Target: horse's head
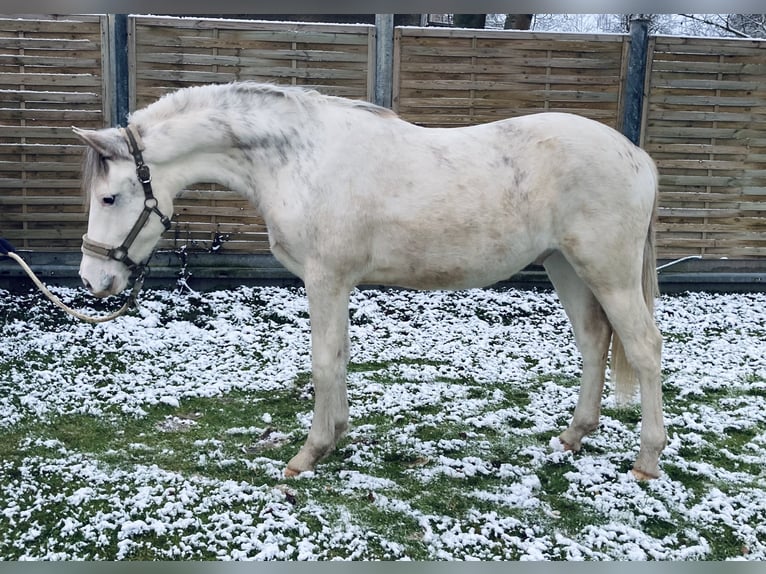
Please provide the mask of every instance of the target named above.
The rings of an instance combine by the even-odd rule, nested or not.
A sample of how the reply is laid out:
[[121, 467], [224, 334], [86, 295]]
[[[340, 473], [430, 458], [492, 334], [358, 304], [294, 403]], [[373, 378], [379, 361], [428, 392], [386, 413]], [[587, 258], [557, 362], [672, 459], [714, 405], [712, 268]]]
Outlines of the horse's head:
[[[141, 139], [136, 130], [115, 128], [93, 131], [74, 128], [75, 133], [88, 145], [83, 162], [83, 186], [90, 204], [87, 233], [83, 238], [83, 256], [80, 268], [80, 275], [86, 287], [96, 296], [103, 297], [118, 293], [127, 287], [132, 272], [143, 267], [162, 234], [170, 225], [170, 219], [163, 214], [172, 213], [172, 195], [163, 192], [158, 182], [152, 182], [148, 167], [143, 160]], [[157, 189], [156, 197], [152, 188], [153, 184]]]

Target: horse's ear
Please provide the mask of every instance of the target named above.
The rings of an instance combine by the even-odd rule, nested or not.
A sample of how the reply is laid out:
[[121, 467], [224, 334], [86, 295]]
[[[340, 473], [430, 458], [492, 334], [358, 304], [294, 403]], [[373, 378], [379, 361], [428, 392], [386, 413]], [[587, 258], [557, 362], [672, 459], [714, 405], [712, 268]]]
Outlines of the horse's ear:
[[72, 130], [83, 142], [97, 151], [102, 157], [114, 157], [125, 156], [127, 149], [126, 142], [117, 129], [89, 130], [81, 129], [73, 126]]

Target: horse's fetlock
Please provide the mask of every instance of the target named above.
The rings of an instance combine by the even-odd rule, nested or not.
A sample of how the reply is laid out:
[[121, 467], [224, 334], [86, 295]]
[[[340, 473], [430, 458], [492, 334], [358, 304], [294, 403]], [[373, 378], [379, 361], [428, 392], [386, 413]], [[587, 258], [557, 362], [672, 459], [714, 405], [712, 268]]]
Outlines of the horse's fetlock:
[[582, 435], [577, 435], [576, 433], [572, 433], [570, 429], [568, 429], [559, 435], [559, 439], [563, 446], [564, 450], [578, 452], [581, 448], [581, 443]]
[[584, 437], [598, 429], [600, 424], [598, 416], [595, 418], [581, 419], [573, 420], [569, 427], [560, 435], [560, 439], [569, 447], [568, 450], [579, 451], [581, 447], [581, 442]]
[[579, 421], [575, 424], [576, 428], [581, 434], [583, 436], [587, 435], [595, 431], [599, 428], [600, 424], [599, 418], [598, 417], [589, 420]]

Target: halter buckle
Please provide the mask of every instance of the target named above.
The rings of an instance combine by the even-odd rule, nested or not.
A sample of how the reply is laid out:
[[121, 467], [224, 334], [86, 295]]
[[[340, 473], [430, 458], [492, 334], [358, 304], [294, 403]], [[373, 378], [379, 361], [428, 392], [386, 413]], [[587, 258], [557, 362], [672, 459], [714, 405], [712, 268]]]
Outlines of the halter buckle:
[[137, 166], [136, 171], [139, 182], [145, 185], [149, 184], [152, 180], [149, 168], [146, 164], [142, 164]]
[[128, 250], [124, 246], [120, 246], [111, 250], [110, 257], [120, 262], [124, 263], [128, 256]]

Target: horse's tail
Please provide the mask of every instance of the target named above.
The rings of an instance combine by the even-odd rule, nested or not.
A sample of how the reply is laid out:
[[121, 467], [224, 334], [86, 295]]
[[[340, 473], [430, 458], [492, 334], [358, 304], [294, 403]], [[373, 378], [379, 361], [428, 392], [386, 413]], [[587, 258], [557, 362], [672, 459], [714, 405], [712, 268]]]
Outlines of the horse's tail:
[[[653, 316], [655, 299], [659, 294], [658, 278], [656, 266], [655, 220], [657, 216], [658, 202], [657, 176], [655, 171], [654, 205], [644, 246], [642, 278], [642, 286], [644, 298], [647, 308]], [[626, 405], [632, 401], [639, 383], [635, 371], [628, 361], [622, 343], [615, 332], [612, 341], [611, 370], [611, 377], [615, 384], [615, 397], [618, 405]]]

